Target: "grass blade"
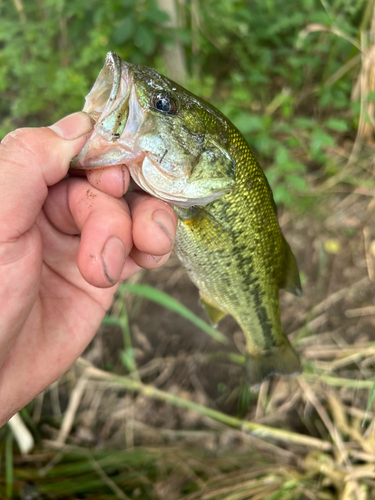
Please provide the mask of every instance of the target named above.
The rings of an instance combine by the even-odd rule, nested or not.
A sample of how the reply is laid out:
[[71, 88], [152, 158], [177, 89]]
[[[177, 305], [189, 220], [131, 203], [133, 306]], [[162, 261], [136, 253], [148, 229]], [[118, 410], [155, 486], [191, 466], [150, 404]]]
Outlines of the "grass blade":
[[366, 408], [364, 417], [362, 423], [362, 427], [364, 427], [366, 419], [371, 407], [373, 400], [375, 396], [375, 381], [374, 379], [372, 386], [369, 396]]
[[102, 322], [103, 325], [115, 325], [120, 327], [122, 333], [124, 348], [120, 353], [120, 357], [122, 362], [127, 370], [133, 375], [139, 378], [139, 376], [136, 364], [131, 338], [127, 311], [125, 301], [121, 308], [120, 317], [112, 316], [105, 316]]
[[115, 325], [120, 327], [121, 329], [123, 325], [123, 324], [120, 318], [113, 316], [105, 316], [102, 321], [102, 325]]
[[8, 499], [11, 499], [13, 495], [13, 437], [12, 432], [9, 432], [6, 440], [5, 457], [6, 479], [6, 495]]
[[189, 321], [216, 340], [223, 343], [227, 343], [227, 340], [225, 336], [216, 330], [200, 318], [179, 302], [167, 294], [150, 286], [143, 284], [124, 284], [119, 288], [122, 290], [140, 296], [154, 302], [178, 314]]

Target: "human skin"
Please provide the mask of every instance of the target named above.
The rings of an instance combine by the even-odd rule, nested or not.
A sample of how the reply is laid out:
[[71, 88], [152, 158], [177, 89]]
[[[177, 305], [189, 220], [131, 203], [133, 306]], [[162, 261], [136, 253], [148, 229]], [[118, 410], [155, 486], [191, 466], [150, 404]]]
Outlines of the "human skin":
[[153, 269], [165, 263], [172, 249], [177, 222], [173, 209], [163, 202], [143, 193], [134, 191], [123, 198], [129, 187], [129, 173], [125, 166], [88, 172], [87, 177], [67, 176], [70, 161], [81, 149], [92, 131], [92, 122], [87, 114], [80, 112], [64, 118], [49, 128], [19, 129], [7, 135], [0, 144], [0, 305], [0, 426], [66, 371], [74, 362], [92, 339], [112, 301], [119, 284], [142, 268]]

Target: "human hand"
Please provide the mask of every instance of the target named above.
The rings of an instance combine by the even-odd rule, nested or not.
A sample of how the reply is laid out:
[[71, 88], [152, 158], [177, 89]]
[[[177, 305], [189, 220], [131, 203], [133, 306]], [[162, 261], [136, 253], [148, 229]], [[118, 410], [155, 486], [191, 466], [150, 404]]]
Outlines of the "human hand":
[[122, 199], [129, 186], [129, 173], [125, 166], [88, 172], [87, 177], [67, 177], [70, 161], [82, 148], [91, 132], [92, 124], [87, 114], [81, 112], [68, 116], [49, 128], [21, 129], [7, 135], [0, 145], [0, 305], [0, 427], [15, 413], [66, 371], [91, 341], [111, 303], [119, 283], [142, 268], [156, 268], [166, 262], [172, 249], [177, 221], [173, 209], [163, 202], [143, 193], [129, 193]]

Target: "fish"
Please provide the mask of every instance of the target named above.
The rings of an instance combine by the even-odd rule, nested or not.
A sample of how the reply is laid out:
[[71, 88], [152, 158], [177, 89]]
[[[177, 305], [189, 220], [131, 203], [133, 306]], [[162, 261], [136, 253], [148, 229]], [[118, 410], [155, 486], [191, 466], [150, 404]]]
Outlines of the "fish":
[[71, 168], [92, 169], [124, 164], [128, 167], [131, 177], [142, 190], [170, 204], [177, 214], [178, 224], [174, 248], [182, 264], [199, 290], [202, 305], [211, 323], [215, 326], [226, 315], [232, 316], [241, 328], [246, 341], [245, 372], [248, 386], [256, 391], [263, 381], [274, 375], [295, 375], [301, 373], [301, 364], [298, 356], [283, 331], [280, 319], [279, 290], [284, 289], [298, 296], [302, 293], [300, 279], [296, 260], [280, 229], [277, 217], [277, 210], [269, 183], [248, 143], [236, 127], [216, 108], [153, 69], [122, 61], [116, 53], [110, 51], [83, 108], [96, 122], [93, 133], [82, 150], [71, 162]]

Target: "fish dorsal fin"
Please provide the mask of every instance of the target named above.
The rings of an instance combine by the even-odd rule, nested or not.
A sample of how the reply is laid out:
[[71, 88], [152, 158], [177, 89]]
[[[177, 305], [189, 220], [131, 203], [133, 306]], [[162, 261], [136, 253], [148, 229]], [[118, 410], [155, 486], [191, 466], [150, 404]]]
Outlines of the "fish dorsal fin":
[[206, 315], [207, 315], [212, 326], [216, 327], [218, 323], [227, 313], [221, 310], [215, 306], [201, 293], [200, 292], [200, 297], [202, 306], [205, 311]]
[[285, 342], [273, 350], [270, 354], [262, 355], [253, 355], [247, 352], [245, 360], [246, 377], [249, 387], [254, 391], [258, 390], [261, 383], [273, 375], [296, 375], [301, 373], [302, 369], [298, 356], [287, 338]]
[[302, 291], [299, 273], [296, 260], [288, 244], [284, 239], [286, 248], [286, 255], [285, 272], [280, 287], [281, 288], [299, 297], [303, 296], [302, 295]]

